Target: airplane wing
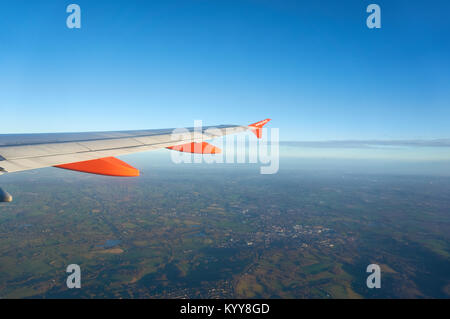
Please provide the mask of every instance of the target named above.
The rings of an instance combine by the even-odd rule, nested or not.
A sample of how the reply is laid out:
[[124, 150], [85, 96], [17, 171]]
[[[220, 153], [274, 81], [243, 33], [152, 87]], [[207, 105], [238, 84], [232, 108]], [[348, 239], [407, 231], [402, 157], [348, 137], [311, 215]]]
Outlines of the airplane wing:
[[[169, 129], [99, 132], [73, 133], [5, 134], [0, 134], [0, 174], [16, 172], [52, 166], [89, 173], [116, 176], [138, 176], [140, 171], [113, 156], [121, 155], [164, 148], [180, 151], [195, 153], [217, 153], [221, 151], [204, 141], [230, 134], [238, 133], [250, 130], [254, 132], [259, 139], [261, 136], [262, 128], [270, 119], [247, 125], [222, 125], [211, 127], [204, 127], [199, 130], [195, 128]], [[0, 189], [0, 201], [9, 201], [6, 193]]]

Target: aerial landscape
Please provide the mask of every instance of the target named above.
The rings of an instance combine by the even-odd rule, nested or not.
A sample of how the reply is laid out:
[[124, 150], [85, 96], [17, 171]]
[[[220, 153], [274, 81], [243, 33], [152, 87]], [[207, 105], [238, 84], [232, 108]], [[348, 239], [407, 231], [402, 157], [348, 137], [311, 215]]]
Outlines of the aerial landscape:
[[[449, 272], [450, 177], [437, 175], [385, 174], [356, 172], [352, 169], [311, 169], [287, 160], [277, 175], [260, 175], [255, 165], [186, 165], [165, 164], [159, 157], [146, 154], [138, 162], [148, 160], [139, 179], [123, 179], [76, 173], [52, 168], [3, 176], [3, 185], [16, 194], [16, 202], [0, 205], [0, 298], [11, 298], [303, 298], [450, 298]], [[65, 267], [72, 263], [79, 264], [82, 270], [82, 289], [68, 289], [65, 284], [66, 276]], [[366, 288], [366, 266], [372, 263], [380, 264], [382, 272], [382, 289]]]

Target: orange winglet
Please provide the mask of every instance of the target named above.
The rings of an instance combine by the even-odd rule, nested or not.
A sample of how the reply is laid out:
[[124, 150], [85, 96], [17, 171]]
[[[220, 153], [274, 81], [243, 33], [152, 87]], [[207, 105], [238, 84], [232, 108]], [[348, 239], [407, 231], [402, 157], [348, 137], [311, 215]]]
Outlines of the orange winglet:
[[55, 166], [56, 167], [71, 170], [89, 173], [94, 174], [114, 176], [127, 177], [132, 177], [139, 176], [139, 170], [120, 160], [114, 157], [107, 157], [103, 158], [92, 160], [78, 162], [59, 165]]
[[217, 147], [206, 142], [199, 143], [194, 142], [190, 143], [167, 147], [167, 149], [176, 150], [176, 151], [192, 153], [203, 154], [217, 154], [221, 153], [221, 149]]
[[262, 129], [264, 125], [268, 123], [268, 122], [272, 120], [268, 118], [268, 119], [263, 120], [249, 125], [249, 127], [251, 127], [252, 132], [255, 134], [258, 139], [260, 139], [262, 136]]

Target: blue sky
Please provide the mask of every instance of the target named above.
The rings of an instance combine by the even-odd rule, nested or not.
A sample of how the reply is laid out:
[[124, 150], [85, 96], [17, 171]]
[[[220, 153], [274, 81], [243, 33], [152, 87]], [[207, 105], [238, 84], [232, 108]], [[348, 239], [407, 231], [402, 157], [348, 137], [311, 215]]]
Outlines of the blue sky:
[[[280, 127], [280, 138], [284, 140], [388, 139], [450, 138], [450, 3], [446, 1], [365, 1], [357, 0], [329, 1], [232, 1], [228, 0], [156, 1], [0, 1], [0, 106], [1, 116], [0, 133], [118, 130], [192, 126], [195, 119], [202, 119], [205, 125], [224, 124], [246, 124], [269, 117], [273, 118], [272, 127]], [[66, 6], [71, 3], [80, 4], [82, 16], [82, 28], [78, 30], [66, 28]], [[381, 6], [382, 29], [371, 30], [366, 27], [366, 6], [374, 2]]]

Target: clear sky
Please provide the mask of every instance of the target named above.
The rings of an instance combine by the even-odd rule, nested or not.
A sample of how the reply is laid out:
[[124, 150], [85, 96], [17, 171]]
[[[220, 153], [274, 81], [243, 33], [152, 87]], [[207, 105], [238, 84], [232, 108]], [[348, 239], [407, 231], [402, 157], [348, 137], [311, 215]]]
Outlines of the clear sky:
[[[345, 0], [315, 1], [218, 0], [152, 1], [38, 1], [0, 0], [0, 133], [78, 131], [116, 130], [192, 126], [194, 120], [201, 119], [205, 125], [224, 124], [247, 124], [269, 117], [273, 119], [272, 127], [279, 127], [281, 140], [380, 139], [450, 138], [450, 1]], [[68, 29], [66, 25], [66, 6], [75, 2], [81, 6], [82, 29]], [[382, 28], [369, 30], [366, 25], [366, 6], [374, 2], [381, 6]]]

